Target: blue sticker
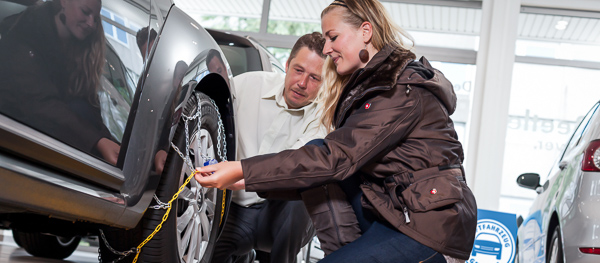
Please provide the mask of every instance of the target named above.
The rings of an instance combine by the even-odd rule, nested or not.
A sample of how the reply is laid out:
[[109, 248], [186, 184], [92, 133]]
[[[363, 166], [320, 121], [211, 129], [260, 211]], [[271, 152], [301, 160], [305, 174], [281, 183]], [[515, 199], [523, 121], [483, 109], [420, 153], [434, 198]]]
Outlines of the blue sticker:
[[216, 164], [218, 163], [218, 161], [214, 159], [211, 159], [211, 160], [204, 162], [204, 166], [206, 166]]
[[480, 263], [484, 262], [513, 263], [516, 251], [516, 244], [515, 239], [517, 230], [516, 219], [516, 215], [494, 211], [478, 209], [478, 220], [475, 240], [470, 259], [465, 262], [470, 263]]

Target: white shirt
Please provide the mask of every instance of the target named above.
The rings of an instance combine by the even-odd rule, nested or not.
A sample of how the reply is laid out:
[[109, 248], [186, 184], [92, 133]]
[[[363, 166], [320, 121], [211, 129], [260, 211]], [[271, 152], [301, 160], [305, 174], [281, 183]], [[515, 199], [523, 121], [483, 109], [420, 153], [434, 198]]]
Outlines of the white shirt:
[[[273, 72], [254, 71], [238, 75], [233, 79], [236, 96], [234, 103], [234, 110], [236, 126], [237, 142], [236, 159], [239, 160], [263, 154], [274, 153], [289, 149], [296, 149], [301, 147], [311, 140], [325, 137], [326, 133], [317, 114], [317, 103], [311, 103], [299, 109], [289, 109], [283, 96], [285, 74]], [[265, 201], [255, 193], [242, 190], [233, 192], [232, 201], [239, 205], [246, 206]]]

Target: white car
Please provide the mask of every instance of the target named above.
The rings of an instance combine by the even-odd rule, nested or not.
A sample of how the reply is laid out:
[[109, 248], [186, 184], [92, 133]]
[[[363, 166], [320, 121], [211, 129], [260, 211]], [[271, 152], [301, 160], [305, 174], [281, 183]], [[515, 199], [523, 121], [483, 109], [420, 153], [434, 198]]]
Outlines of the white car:
[[515, 262], [600, 262], [600, 103], [596, 103], [587, 114], [569, 140], [560, 156], [551, 169], [546, 182], [540, 186], [540, 175], [535, 173], [526, 173], [519, 176], [516, 182], [522, 187], [535, 190], [538, 194], [527, 216], [519, 227], [517, 236], [518, 250]]

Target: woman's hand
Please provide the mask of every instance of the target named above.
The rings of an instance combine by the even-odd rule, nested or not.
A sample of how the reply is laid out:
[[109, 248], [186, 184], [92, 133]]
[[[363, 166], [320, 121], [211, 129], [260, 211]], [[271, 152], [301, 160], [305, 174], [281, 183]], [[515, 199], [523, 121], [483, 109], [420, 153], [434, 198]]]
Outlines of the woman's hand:
[[228, 187], [227, 188], [227, 189], [237, 191], [237, 190], [241, 190], [245, 189], [245, 180], [243, 179], [235, 183]]
[[167, 152], [163, 150], [159, 150], [155, 155], [154, 163], [155, 165], [155, 169], [158, 174], [162, 174], [164, 167], [168, 154]]
[[103, 157], [107, 162], [113, 165], [116, 165], [118, 159], [120, 148], [119, 144], [116, 143], [106, 138], [101, 138], [97, 143], [96, 147]]
[[195, 178], [203, 187], [216, 188], [223, 190], [227, 188], [240, 180], [244, 179], [241, 165], [241, 161], [233, 161], [229, 162], [223, 162], [216, 164], [203, 167], [196, 168], [197, 173], [195, 174]]

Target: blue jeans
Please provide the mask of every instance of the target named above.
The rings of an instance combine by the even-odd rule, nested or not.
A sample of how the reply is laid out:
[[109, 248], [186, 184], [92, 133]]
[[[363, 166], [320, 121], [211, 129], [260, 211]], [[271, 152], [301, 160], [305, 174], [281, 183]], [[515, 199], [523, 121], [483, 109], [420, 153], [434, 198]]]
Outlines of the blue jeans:
[[443, 255], [405, 235], [399, 231], [377, 221], [374, 221], [369, 229], [359, 238], [353, 242], [344, 246], [322, 259], [319, 263], [337, 263], [341, 262], [348, 263], [413, 263], [418, 262], [445, 263], [446, 261]]
[[[382, 263], [413, 263], [417, 262], [438, 263], [445, 263], [446, 261], [443, 255], [405, 235], [386, 222], [378, 222], [374, 214], [368, 210], [363, 210], [361, 202], [362, 192], [360, 188], [361, 178], [356, 174], [339, 183], [345, 193], [357, 217], [362, 234], [359, 238], [328, 255], [319, 262], [322, 263], [336, 263], [340, 262], [349, 263], [369, 263], [373, 262]], [[307, 144], [323, 145], [323, 140], [316, 140], [308, 142]]]

